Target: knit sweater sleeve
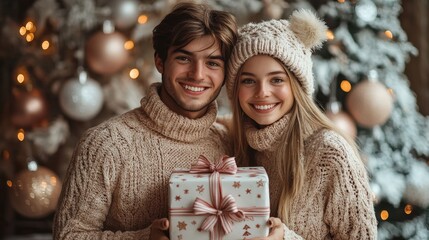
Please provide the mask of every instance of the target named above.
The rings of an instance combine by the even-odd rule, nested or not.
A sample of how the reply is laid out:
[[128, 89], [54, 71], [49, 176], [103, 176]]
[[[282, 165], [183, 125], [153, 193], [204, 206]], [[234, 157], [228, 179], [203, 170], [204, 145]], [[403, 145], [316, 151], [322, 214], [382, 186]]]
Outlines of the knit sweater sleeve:
[[325, 195], [326, 199], [324, 221], [329, 227], [331, 235], [333, 239], [376, 239], [377, 235], [377, 225], [374, 212], [373, 202], [366, 171], [363, 164], [343, 138], [333, 135], [329, 139], [320, 150], [321, 159], [319, 163], [323, 172], [326, 189]]
[[135, 231], [121, 232], [103, 231], [104, 222], [108, 213], [112, 199], [112, 193], [116, 183], [118, 169], [121, 165], [114, 162], [114, 159], [118, 159], [119, 151], [116, 147], [110, 132], [107, 128], [101, 129], [99, 128], [90, 130], [85, 134], [79, 143], [74, 153], [67, 172], [54, 221], [53, 234], [54, 232], [54, 239], [149, 239], [149, 228]]

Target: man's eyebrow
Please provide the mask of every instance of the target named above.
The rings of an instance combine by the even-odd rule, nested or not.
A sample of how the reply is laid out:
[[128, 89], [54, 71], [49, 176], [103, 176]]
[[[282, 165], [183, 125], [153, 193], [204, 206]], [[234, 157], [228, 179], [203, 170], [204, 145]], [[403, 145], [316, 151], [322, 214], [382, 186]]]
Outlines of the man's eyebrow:
[[[176, 49], [172, 52], [175, 53], [182, 53], [186, 55], [192, 56], [196, 55], [194, 53], [183, 49]], [[219, 59], [217, 60], [225, 61], [223, 56], [219, 55], [212, 55], [212, 54], [207, 57], [210, 59], [215, 59], [213, 60]]]

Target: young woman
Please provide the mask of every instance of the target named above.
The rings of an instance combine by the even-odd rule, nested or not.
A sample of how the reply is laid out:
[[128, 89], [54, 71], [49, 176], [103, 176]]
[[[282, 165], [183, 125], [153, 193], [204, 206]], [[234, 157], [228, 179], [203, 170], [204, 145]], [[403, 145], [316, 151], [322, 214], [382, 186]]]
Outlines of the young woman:
[[232, 133], [237, 160], [244, 164], [265, 166], [270, 179], [270, 195], [272, 216], [273, 228], [268, 239], [376, 239], [377, 226], [367, 174], [356, 147], [353, 141], [342, 135], [325, 116], [312, 99], [313, 87], [313, 80], [311, 52], [322, 44], [325, 38], [326, 28], [325, 24], [309, 11], [301, 10], [293, 13], [290, 20], [272, 20], [255, 24], [250, 22], [239, 30], [239, 38], [229, 62], [227, 77], [227, 92], [232, 102], [233, 114], [233, 122]]

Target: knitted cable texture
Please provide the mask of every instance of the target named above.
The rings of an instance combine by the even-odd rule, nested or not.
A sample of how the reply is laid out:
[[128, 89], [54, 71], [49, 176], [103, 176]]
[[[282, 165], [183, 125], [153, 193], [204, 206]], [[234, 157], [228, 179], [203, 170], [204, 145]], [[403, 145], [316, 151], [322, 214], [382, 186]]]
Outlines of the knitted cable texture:
[[[355, 155], [346, 140], [336, 133], [329, 130], [319, 130], [305, 136], [305, 143], [304, 162], [306, 173], [303, 189], [292, 204], [290, 221], [285, 232], [285, 239], [377, 239], [377, 226], [367, 174], [364, 165]], [[282, 187], [278, 171], [273, 161], [274, 153], [281, 144], [287, 144], [279, 141], [281, 132], [277, 130], [288, 123], [288, 118], [284, 117], [268, 128], [260, 129], [248, 127], [246, 135], [250, 146], [258, 151], [256, 154], [257, 164], [265, 167], [269, 176], [271, 212], [276, 217]]]
[[77, 146], [68, 169], [54, 222], [54, 239], [149, 239], [149, 227], [154, 219], [168, 217], [168, 183], [171, 172], [176, 168], [188, 168], [203, 153], [209, 160], [216, 159], [225, 154], [231, 154], [225, 128], [218, 124], [213, 124], [216, 118], [217, 108], [215, 102], [210, 106], [206, 115], [198, 119], [189, 119], [175, 113], [166, 107], [159, 98], [157, 91], [159, 84], [154, 84], [146, 97], [142, 99], [141, 106], [122, 115], [110, 119], [86, 132]]

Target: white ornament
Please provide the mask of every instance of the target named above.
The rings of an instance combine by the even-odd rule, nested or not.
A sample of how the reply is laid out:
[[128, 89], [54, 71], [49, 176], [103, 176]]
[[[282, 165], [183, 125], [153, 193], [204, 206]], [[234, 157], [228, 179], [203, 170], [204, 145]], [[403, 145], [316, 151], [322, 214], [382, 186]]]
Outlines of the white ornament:
[[133, 0], [117, 0], [113, 7], [113, 13], [114, 21], [116, 25], [117, 28], [122, 29], [126, 29], [136, 24], [137, 22], [138, 17], [140, 13], [139, 4], [137, 1]]
[[377, 16], [377, 7], [372, 1], [368, 0], [361, 0], [356, 4], [355, 9], [356, 14], [359, 19], [367, 23], [371, 22], [375, 20]]
[[99, 83], [94, 80], [90, 79], [85, 71], [80, 71], [78, 79], [72, 79], [67, 81], [61, 89], [59, 95], [60, 106], [66, 115], [73, 119], [81, 121], [86, 121], [91, 119], [97, 115], [100, 111], [102, 109], [104, 98], [102, 89]]

